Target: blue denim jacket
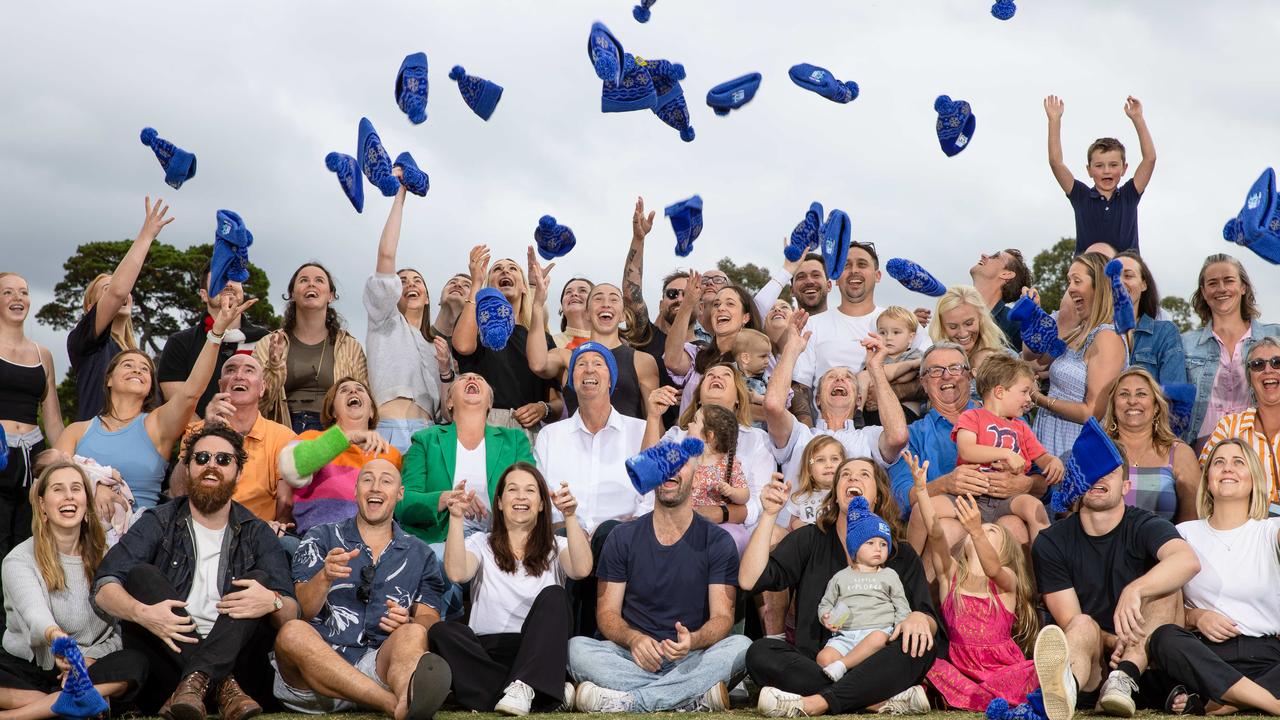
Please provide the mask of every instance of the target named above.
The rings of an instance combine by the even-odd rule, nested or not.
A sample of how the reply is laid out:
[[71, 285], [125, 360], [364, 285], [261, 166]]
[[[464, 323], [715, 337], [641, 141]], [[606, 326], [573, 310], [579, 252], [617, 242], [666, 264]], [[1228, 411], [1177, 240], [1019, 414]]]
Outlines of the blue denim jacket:
[[[1181, 337], [1186, 359], [1188, 381], [1196, 387], [1196, 399], [1190, 424], [1183, 439], [1190, 444], [1194, 443], [1199, 430], [1203, 423], [1220, 358], [1220, 345], [1213, 335], [1212, 320], [1205, 327], [1183, 333]], [[1264, 337], [1280, 337], [1280, 325], [1259, 323], [1255, 320], [1250, 323], [1250, 337], [1244, 342], [1242, 360], [1247, 357], [1255, 342]]]
[[1162, 384], [1187, 382], [1187, 370], [1186, 357], [1177, 327], [1171, 321], [1157, 320], [1144, 314], [1138, 320], [1132, 335], [1131, 366], [1141, 367], [1150, 373]]

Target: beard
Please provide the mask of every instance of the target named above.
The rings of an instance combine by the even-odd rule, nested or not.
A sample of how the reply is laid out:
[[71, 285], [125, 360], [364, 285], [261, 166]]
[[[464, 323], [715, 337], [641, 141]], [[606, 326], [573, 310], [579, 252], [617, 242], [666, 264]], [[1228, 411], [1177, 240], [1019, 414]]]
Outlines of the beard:
[[691, 496], [692, 486], [692, 482], [686, 483], [682, 482], [673, 490], [667, 491], [661, 486], [655, 490], [655, 499], [658, 504], [667, 508], [676, 508], [685, 504]]
[[204, 487], [198, 479], [189, 485], [188, 490], [189, 501], [200, 513], [211, 514], [223, 508], [230, 500], [234, 494], [236, 482], [234, 478], [228, 479], [224, 478], [219, 484], [213, 487]]

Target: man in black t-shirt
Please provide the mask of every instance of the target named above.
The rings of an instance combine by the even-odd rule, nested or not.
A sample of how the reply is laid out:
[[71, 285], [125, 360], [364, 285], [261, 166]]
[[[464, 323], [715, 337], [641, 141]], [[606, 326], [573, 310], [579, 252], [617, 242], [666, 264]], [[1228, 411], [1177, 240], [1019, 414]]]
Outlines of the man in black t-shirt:
[[[700, 456], [664, 469], [666, 478], [654, 491], [654, 511], [617, 526], [607, 537], [596, 572], [599, 584], [597, 623], [604, 640], [574, 636], [569, 644], [569, 670], [578, 683], [576, 707], [583, 712], [651, 712], [704, 709], [719, 712], [728, 710], [728, 688], [745, 675], [745, 654], [751, 642], [743, 635], [729, 635], [733, 625], [739, 558], [730, 534], [693, 511], [691, 500], [693, 478]], [[665, 441], [648, 452], [655, 457], [684, 457], [679, 446]]]
[[[1098, 693], [1098, 703], [1108, 715], [1130, 717], [1137, 710], [1134, 697], [1140, 676], [1147, 668], [1147, 636], [1152, 629], [1177, 620], [1181, 606], [1180, 588], [1199, 571], [1198, 557], [1170, 523], [1150, 512], [1125, 505], [1124, 497], [1130, 488], [1125, 462], [1085, 490], [1079, 512], [1041, 532], [1033, 546], [1034, 565], [1039, 589], [1056, 625], [1044, 627], [1036, 641], [1035, 662], [1044, 695], [1046, 713], [1050, 720], [1068, 720], [1074, 712], [1077, 692]], [[1114, 668], [1104, 679], [1103, 672], [1106, 667]]]

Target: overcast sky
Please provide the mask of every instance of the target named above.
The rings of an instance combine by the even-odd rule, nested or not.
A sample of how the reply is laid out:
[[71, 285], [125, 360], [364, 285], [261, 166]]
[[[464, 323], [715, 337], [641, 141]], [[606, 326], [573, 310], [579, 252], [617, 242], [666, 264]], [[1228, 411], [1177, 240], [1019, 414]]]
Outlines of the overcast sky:
[[[981, 251], [1014, 245], [1030, 255], [1075, 232], [1072, 213], [1046, 166], [1043, 97], [1054, 92], [1066, 100], [1063, 140], [1067, 163], [1084, 180], [1085, 148], [1096, 136], [1115, 135], [1129, 147], [1131, 170], [1138, 162], [1138, 142], [1122, 107], [1127, 94], [1142, 99], [1160, 159], [1140, 209], [1141, 246], [1165, 294], [1188, 295], [1203, 257], [1223, 250], [1241, 257], [1254, 278], [1267, 319], [1280, 319], [1280, 292], [1273, 267], [1220, 237], [1260, 170], [1280, 160], [1280, 94], [1276, 94], [1274, 41], [1280, 34], [1280, 6], [1273, 0], [1205, 3], [1182, 0], [1021, 2], [1013, 21], [995, 21], [985, 0], [852, 0], [826, 1], [659, 0], [647, 26], [631, 19], [632, 0], [307, 2], [198, 2], [24, 3], [7, 6], [0, 36], [0, 219], [1, 268], [27, 276], [37, 307], [51, 299], [64, 260], [81, 242], [133, 237], [143, 219], [143, 195], [163, 195], [177, 219], [160, 238], [179, 247], [212, 240], [217, 208], [239, 211], [256, 237], [250, 258], [269, 272], [275, 306], [294, 267], [315, 258], [335, 270], [340, 310], [360, 340], [366, 324], [359, 291], [374, 265], [377, 240], [391, 202], [367, 184], [364, 215], [354, 213], [322, 159], [332, 149], [354, 154], [360, 116], [372, 119], [392, 155], [408, 149], [432, 178], [427, 198], [409, 197], [399, 263], [424, 271], [434, 299], [448, 275], [465, 269], [467, 248], [480, 241], [522, 261], [540, 214], [550, 213], [575, 230], [579, 245], [554, 271], [554, 287], [572, 274], [618, 283], [637, 194], [660, 212], [646, 255], [646, 296], [656, 306], [658, 278], [677, 265], [706, 268], [723, 256], [777, 266], [781, 243], [813, 199], [850, 213], [855, 240], [876, 242], [882, 255], [914, 258], [948, 284], [968, 281], [966, 271]], [[584, 52], [588, 29], [596, 18], [606, 22], [631, 53], [682, 62], [697, 140], [687, 144], [649, 112], [601, 114], [598, 81]], [[404, 54], [421, 50], [430, 56], [429, 120], [414, 127], [394, 104], [394, 75]], [[971, 103], [978, 120], [975, 138], [959, 157], [944, 157], [934, 135], [933, 99], [942, 92]], [[198, 176], [174, 192], [137, 134], [146, 125], [199, 157]], [[858, 100], [840, 106], [793, 86], [786, 69], [798, 62], [812, 62], [862, 86]], [[705, 200], [705, 230], [688, 259], [673, 256], [674, 235], [659, 209], [696, 192]], [[487, 124], [469, 111], [447, 74], [454, 63], [506, 87], [501, 102]], [[715, 117], [703, 101], [709, 87], [752, 70], [765, 75], [755, 101], [727, 117]], [[66, 369], [64, 338], [34, 322], [28, 332], [55, 350], [60, 375]], [[924, 304], [885, 276], [878, 303]]]

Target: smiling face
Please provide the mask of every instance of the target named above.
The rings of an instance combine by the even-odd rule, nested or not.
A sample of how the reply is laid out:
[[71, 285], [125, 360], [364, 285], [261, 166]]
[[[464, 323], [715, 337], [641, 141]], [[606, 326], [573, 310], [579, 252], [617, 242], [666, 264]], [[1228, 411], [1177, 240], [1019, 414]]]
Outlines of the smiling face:
[[1213, 315], [1223, 317], [1237, 317], [1240, 313], [1240, 308], [1245, 288], [1238, 269], [1233, 263], [1220, 262], [1209, 265], [1202, 273], [1201, 294]]
[[869, 506], [874, 510], [878, 497], [878, 491], [874, 467], [870, 461], [865, 459], [846, 460], [840, 465], [836, 475], [834, 494], [841, 519], [847, 515], [849, 502], [858, 495], [865, 497]]
[[817, 438], [809, 444], [813, 449], [806, 448], [808, 473], [814, 488], [822, 490], [829, 490], [832, 486], [837, 469], [845, 458], [843, 447], [839, 442], [825, 442], [818, 445]]
[[522, 469], [514, 469], [507, 473], [494, 498], [495, 510], [501, 512], [508, 528], [513, 527], [533, 528], [544, 506], [543, 494], [546, 492], [545, 485], [529, 472]]
[[701, 274], [699, 291], [699, 303], [705, 305], [709, 305], [716, 295], [719, 290], [729, 284], [728, 276], [722, 271], [718, 269], [706, 270]]
[[610, 334], [617, 331], [623, 315], [623, 304], [621, 292], [617, 287], [609, 284], [601, 284], [594, 287], [591, 291], [586, 304], [586, 309], [593, 333]]
[[1148, 288], [1142, 276], [1142, 269], [1138, 260], [1131, 257], [1118, 258], [1123, 268], [1120, 278], [1135, 308], [1139, 306], [1142, 295]]
[[[1280, 369], [1276, 369], [1272, 364], [1273, 359], [1280, 358], [1280, 348], [1268, 343], [1255, 345], [1248, 356], [1249, 365], [1247, 371], [1254, 396], [1256, 406], [1272, 408], [1280, 405]], [[1262, 367], [1256, 370], [1252, 368], [1259, 360], [1263, 361]]]
[[404, 496], [404, 490], [400, 473], [392, 463], [384, 459], [375, 459], [365, 464], [361, 469], [357, 479], [355, 499], [359, 518], [370, 525], [379, 525], [391, 521], [396, 505]]
[[578, 396], [580, 404], [595, 400], [602, 400], [608, 403], [610, 384], [610, 371], [607, 363], [599, 352], [582, 352], [577, 358], [572, 368], [573, 386]]
[[839, 415], [852, 410], [857, 398], [857, 383], [854, 375], [848, 367], [838, 366], [829, 370], [819, 378], [817, 405], [823, 412]]
[[562, 292], [560, 300], [562, 314], [568, 316], [584, 312], [587, 308], [588, 297], [591, 293], [592, 287], [590, 282], [580, 279], [575, 279], [568, 282]]
[[304, 265], [296, 272], [290, 288], [290, 298], [298, 309], [313, 310], [324, 310], [337, 299], [330, 277], [324, 269], [315, 265]]
[[119, 353], [111, 362], [108, 370], [106, 386], [114, 397], [124, 395], [147, 398], [150, 394], [153, 380], [152, 372], [152, 363], [146, 355], [138, 351], [126, 351]]
[[735, 410], [737, 403], [737, 398], [734, 374], [732, 370], [724, 366], [713, 366], [706, 371], [699, 387], [699, 396], [702, 404], [715, 404]]
[[875, 259], [864, 249], [859, 247], [852, 247], [849, 251], [845, 267], [838, 280], [839, 288], [843, 303], [856, 304], [873, 301], [875, 288], [881, 277], [881, 273], [876, 267]]
[[681, 304], [688, 293], [688, 277], [675, 277], [664, 286], [662, 296], [659, 303], [659, 315], [663, 320], [665, 324], [669, 325], [673, 322]]
[[1034, 379], [1020, 374], [1008, 387], [997, 386], [993, 391], [995, 401], [990, 409], [996, 414], [1002, 417], [1009, 418], [1019, 417], [1029, 410], [1032, 404], [1031, 396], [1034, 388]]
[[398, 308], [402, 314], [408, 311], [420, 311], [429, 304], [429, 296], [425, 281], [420, 273], [411, 269], [405, 269], [397, 272], [402, 285], [402, 293], [398, 304]]
[[1099, 150], [1091, 153], [1087, 169], [1088, 174], [1099, 191], [1109, 194], [1116, 189], [1127, 170], [1127, 164], [1124, 159], [1123, 151], [1117, 150], [1103, 151]]
[[1067, 296], [1075, 316], [1080, 322], [1090, 317], [1095, 287], [1088, 266], [1080, 262], [1072, 262], [1068, 272]]
[[477, 373], [468, 372], [459, 374], [449, 391], [450, 407], [451, 413], [468, 412], [477, 412], [485, 415], [492, 406], [492, 390], [488, 383]]
[[1209, 457], [1205, 470], [1206, 487], [1216, 506], [1228, 502], [1234, 501], [1248, 503], [1252, 495], [1254, 479], [1250, 464], [1242, 448], [1235, 444], [1223, 444], [1216, 447]]
[[459, 274], [452, 277], [446, 282], [441, 295], [442, 302], [462, 302], [469, 296], [472, 286], [471, 277]]
[[237, 354], [232, 356], [224, 363], [219, 383], [220, 392], [230, 393], [230, 402], [238, 408], [256, 406], [263, 395], [265, 388], [261, 364], [251, 355]]
[[725, 337], [734, 335], [747, 324], [750, 316], [750, 309], [744, 306], [739, 293], [733, 288], [726, 287], [717, 292], [712, 302], [711, 323], [710, 330], [718, 337]]
[[525, 279], [520, 268], [512, 259], [501, 259], [494, 264], [488, 273], [487, 280], [488, 286], [499, 290], [508, 301], [514, 305], [518, 302], [526, 287]]
[[676, 474], [674, 478], [668, 478], [654, 490], [656, 503], [670, 509], [679, 507], [688, 502], [691, 496], [694, 472], [697, 466], [701, 465], [701, 457], [695, 457], [688, 460]]
[[821, 261], [809, 259], [801, 262], [792, 278], [791, 287], [792, 295], [800, 308], [810, 312], [824, 307], [832, 285], [826, 274], [825, 266]]
[[975, 281], [979, 279], [992, 280], [1000, 279], [1004, 280], [1012, 277], [1013, 273], [1007, 269], [1009, 262], [1013, 259], [1007, 251], [998, 251], [990, 254], [982, 253], [978, 262], [970, 268], [970, 275]]
[[946, 348], [930, 352], [923, 362], [924, 374], [921, 380], [925, 393], [932, 405], [950, 408], [963, 407], [969, 398], [971, 373], [966, 367], [967, 360], [964, 354], [957, 350]]
[[11, 273], [0, 275], [0, 314], [7, 323], [14, 325], [20, 325], [25, 321], [31, 306], [28, 284], [21, 276]]
[[1147, 432], [1155, 418], [1156, 405], [1154, 390], [1148, 381], [1140, 376], [1130, 375], [1119, 381], [1113, 395], [1112, 410], [1115, 423], [1126, 430]]
[[940, 314], [940, 323], [947, 340], [961, 346], [967, 354], [972, 352], [980, 339], [981, 321], [978, 309], [969, 304], [965, 303]]
[[334, 393], [333, 406], [333, 414], [339, 426], [345, 429], [369, 429], [371, 415], [373, 408], [373, 403], [367, 388], [357, 380], [346, 380], [338, 385]]
[[[191, 448], [187, 458], [188, 488], [191, 505], [202, 513], [209, 514], [216, 512], [229, 502], [234, 493], [239, 470], [233, 446], [224, 438], [213, 436], [201, 437]], [[221, 464], [229, 458], [227, 465]]]
[[82, 473], [71, 467], [64, 467], [54, 471], [45, 479], [39, 501], [37, 513], [52, 526], [67, 530], [75, 530], [84, 520], [89, 504], [89, 496]]
[[794, 311], [790, 304], [781, 299], [776, 301], [765, 318], [765, 332], [773, 342], [777, 342], [785, 330]]

